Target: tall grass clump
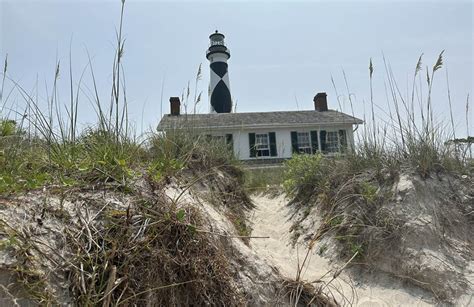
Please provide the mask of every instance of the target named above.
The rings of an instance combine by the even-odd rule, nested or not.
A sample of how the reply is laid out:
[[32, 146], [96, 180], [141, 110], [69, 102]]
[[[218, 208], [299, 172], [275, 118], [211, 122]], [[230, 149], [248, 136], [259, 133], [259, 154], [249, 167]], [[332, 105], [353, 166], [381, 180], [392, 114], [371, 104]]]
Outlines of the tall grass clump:
[[393, 74], [390, 64], [383, 58], [386, 78], [388, 107], [389, 111], [388, 119], [375, 120], [375, 106], [372, 93], [372, 83], [374, 68], [371, 60], [369, 66], [369, 74], [371, 97], [371, 106], [372, 122], [365, 125], [363, 133], [359, 135], [358, 144], [354, 153], [360, 163], [362, 158], [377, 168], [410, 168], [416, 171], [421, 177], [426, 178], [431, 174], [443, 171], [459, 171], [464, 169], [470, 162], [472, 158], [467, 155], [466, 149], [460, 150], [459, 146], [453, 146], [451, 140], [455, 139], [455, 128], [452, 116], [452, 106], [450, 96], [448, 78], [448, 96], [451, 118], [451, 127], [435, 118], [432, 100], [432, 93], [435, 77], [444, 64], [442, 51], [439, 55], [436, 62], [431, 68], [426, 67], [426, 74], [427, 92], [424, 100], [422, 93], [422, 84], [417, 84], [417, 77], [421, 83], [420, 76], [422, 69], [422, 54], [418, 59], [414, 71], [411, 95], [405, 95], [401, 92]]
[[[40, 187], [45, 184], [57, 184], [62, 185], [100, 183], [112, 183], [124, 187], [133, 175], [133, 170], [142, 160], [145, 148], [137, 140], [128, 121], [126, 90], [122, 70], [124, 50], [124, 40], [122, 33], [124, 6], [123, 0], [121, 11], [115, 54], [112, 67], [112, 85], [109, 105], [105, 108], [103, 102], [99, 96], [91, 58], [75, 85], [74, 75], [72, 67], [72, 51], [69, 55], [69, 66], [66, 73], [69, 85], [69, 103], [63, 107], [58, 96], [58, 82], [62, 74], [62, 68], [58, 60], [55, 68], [52, 89], [47, 95], [47, 109], [43, 109], [38, 98], [33, 96], [18, 83], [8, 76], [8, 61], [6, 57], [3, 71], [0, 103], [2, 107], [0, 117], [0, 150], [2, 162], [0, 169], [0, 192], [13, 192]], [[92, 101], [97, 114], [97, 123], [85, 128], [81, 131], [78, 130], [78, 108], [80, 104], [80, 93], [84, 91], [83, 85], [85, 72], [89, 71], [92, 83], [93, 95]], [[8, 100], [13, 92], [19, 93], [25, 104], [24, 110], [8, 106]], [[10, 82], [12, 90], [5, 96], [5, 82]]]

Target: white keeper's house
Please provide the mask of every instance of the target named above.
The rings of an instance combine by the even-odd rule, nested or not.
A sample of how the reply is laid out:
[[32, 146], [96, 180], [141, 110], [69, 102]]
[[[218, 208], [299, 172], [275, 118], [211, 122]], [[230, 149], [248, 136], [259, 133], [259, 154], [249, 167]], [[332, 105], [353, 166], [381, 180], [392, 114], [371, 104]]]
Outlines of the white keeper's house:
[[300, 153], [314, 154], [320, 152], [326, 154], [332, 154], [343, 153], [353, 148], [354, 144], [353, 132], [356, 125], [363, 124], [362, 120], [337, 111], [328, 109], [326, 93], [318, 93], [314, 98], [314, 109], [302, 111], [251, 112], [245, 113], [232, 113], [232, 101], [230, 91], [227, 61], [230, 57], [230, 52], [224, 43], [224, 35], [216, 31], [210, 37], [210, 46], [207, 52], [207, 58], [210, 62], [211, 73], [210, 92], [210, 106], [211, 112], [207, 114], [181, 114], [179, 97], [170, 97], [170, 114], [164, 115], [158, 126], [159, 131], [165, 132], [191, 126], [193, 130], [207, 136], [224, 139], [232, 148], [237, 158], [244, 160], [278, 160], [291, 158], [293, 154]]

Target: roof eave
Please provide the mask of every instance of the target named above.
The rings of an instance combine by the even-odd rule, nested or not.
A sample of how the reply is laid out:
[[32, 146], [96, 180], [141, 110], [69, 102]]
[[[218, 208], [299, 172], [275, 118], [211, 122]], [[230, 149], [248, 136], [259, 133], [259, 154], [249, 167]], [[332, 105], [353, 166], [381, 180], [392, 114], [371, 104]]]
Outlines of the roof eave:
[[[194, 129], [204, 130], [223, 129], [237, 130], [248, 129], [285, 128], [311, 127], [333, 126], [344, 125], [358, 125], [364, 123], [361, 119], [356, 121], [347, 121], [324, 123], [309, 123], [287, 124], [267, 124], [237, 125], [222, 125], [214, 126], [210, 125], [206, 126], [193, 126]], [[176, 129], [185, 128], [184, 125], [176, 125], [173, 127], [169, 125], [162, 125], [161, 123], [157, 127], [158, 131], [164, 131], [172, 129]]]

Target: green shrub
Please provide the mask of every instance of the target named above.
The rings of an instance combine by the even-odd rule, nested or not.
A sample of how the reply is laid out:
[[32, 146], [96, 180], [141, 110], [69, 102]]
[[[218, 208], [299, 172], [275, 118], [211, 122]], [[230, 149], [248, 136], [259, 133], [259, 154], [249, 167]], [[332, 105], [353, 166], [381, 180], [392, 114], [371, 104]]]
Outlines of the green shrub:
[[285, 162], [284, 166], [285, 168], [283, 186], [288, 196], [293, 197], [297, 196], [299, 194], [306, 194], [311, 191], [316, 187], [323, 188], [328, 180], [327, 175], [329, 171], [330, 164], [333, 162], [328, 159], [324, 158], [321, 154], [311, 155], [302, 154], [304, 155], [296, 155], [291, 159]]
[[0, 118], [0, 137], [4, 137], [16, 135], [20, 133], [21, 132], [17, 129], [17, 125], [15, 121], [11, 120], [1, 120]]

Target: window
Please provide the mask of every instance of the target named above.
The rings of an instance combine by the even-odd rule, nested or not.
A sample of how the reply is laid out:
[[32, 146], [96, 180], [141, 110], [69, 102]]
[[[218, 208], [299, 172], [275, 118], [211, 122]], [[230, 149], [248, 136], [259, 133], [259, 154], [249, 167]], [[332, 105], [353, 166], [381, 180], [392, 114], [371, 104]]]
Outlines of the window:
[[269, 135], [266, 133], [262, 134], [255, 134], [255, 145], [256, 155], [257, 157], [262, 156], [270, 156]]
[[248, 133], [249, 139], [249, 150], [251, 158], [258, 157], [277, 157], [278, 155], [277, 151], [276, 138], [276, 132], [269, 132], [267, 133]]
[[339, 152], [339, 143], [338, 132], [336, 131], [327, 131], [326, 138], [326, 151], [329, 153], [335, 152]]
[[304, 153], [311, 154], [312, 152], [310, 137], [310, 136], [309, 132], [297, 132], [297, 140], [298, 152], [300, 153]]
[[313, 130], [311, 131], [302, 132], [292, 131], [290, 132], [291, 138], [292, 150], [293, 154], [310, 154], [319, 152], [318, 135], [318, 130]]

